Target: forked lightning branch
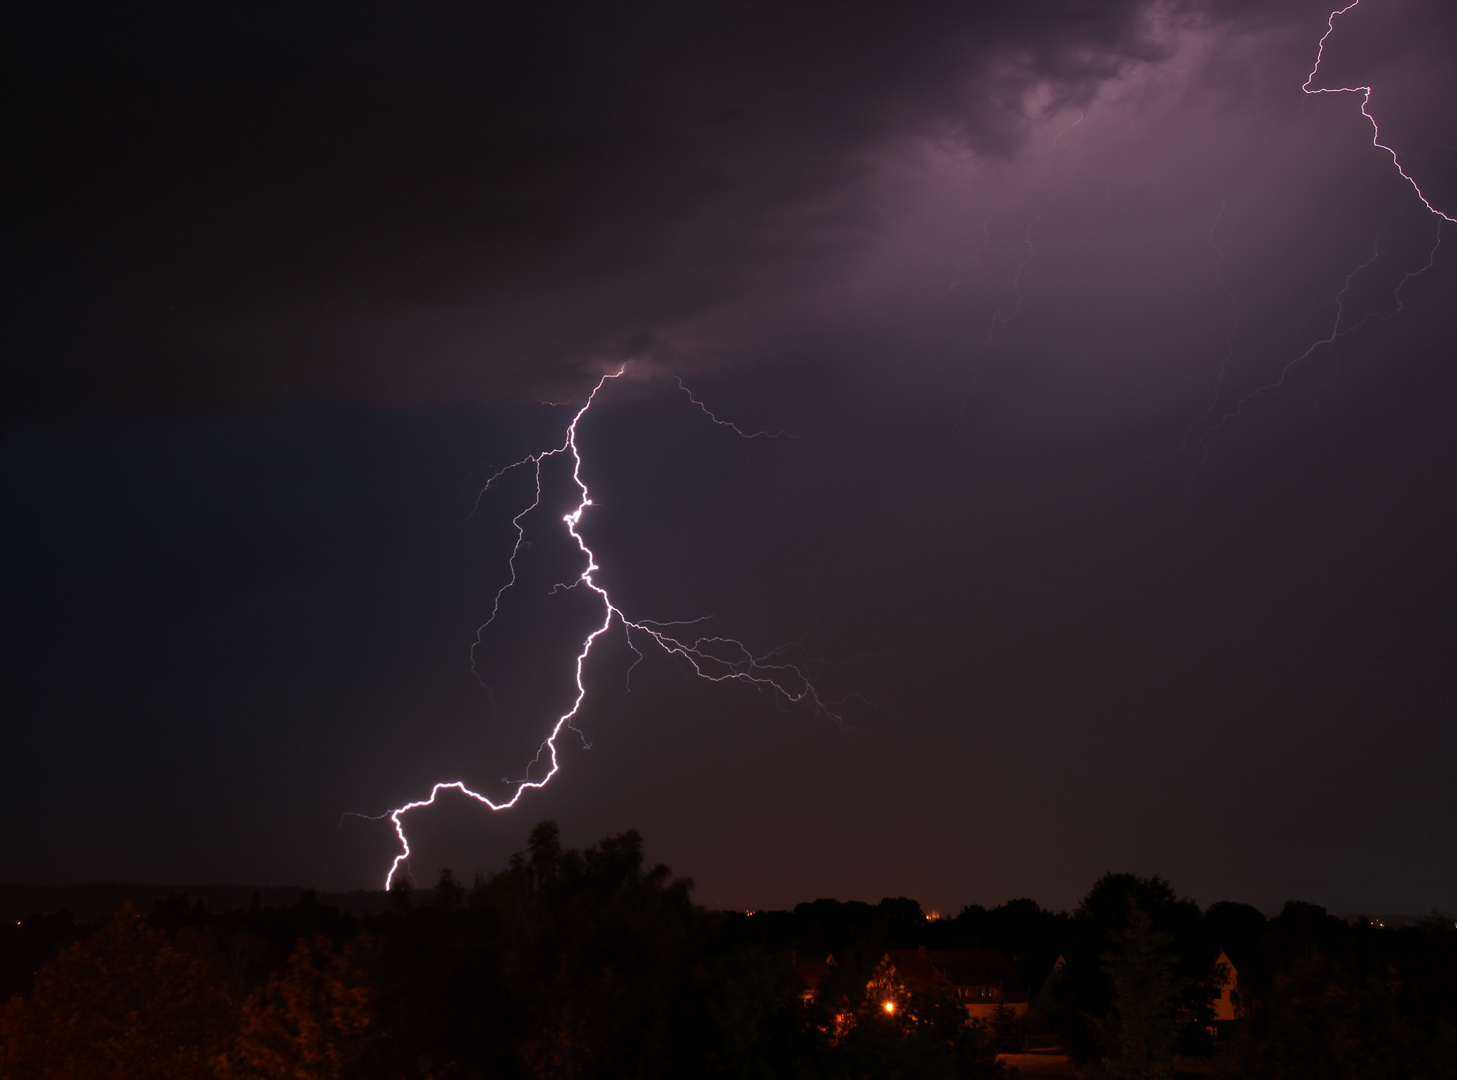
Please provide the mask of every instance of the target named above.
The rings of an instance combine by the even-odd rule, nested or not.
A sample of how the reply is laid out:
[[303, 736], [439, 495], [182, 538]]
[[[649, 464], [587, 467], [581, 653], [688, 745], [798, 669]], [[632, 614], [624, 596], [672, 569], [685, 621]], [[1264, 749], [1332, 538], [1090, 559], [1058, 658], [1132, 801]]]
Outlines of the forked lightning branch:
[[[711, 682], [735, 681], [751, 685], [792, 704], [802, 704], [822, 715], [834, 716], [802, 665], [793, 661], [785, 645], [756, 655], [743, 641], [721, 636], [682, 637], [680, 628], [704, 621], [666, 622], [628, 617], [596, 579], [600, 567], [580, 528], [594, 502], [582, 475], [582, 452], [578, 442], [580, 424], [605, 387], [625, 374], [625, 366], [602, 376], [569, 422], [560, 446], [528, 456], [496, 472], [486, 483], [480, 496], [486, 497], [508, 473], [530, 469], [534, 480], [534, 498], [511, 518], [517, 536], [508, 562], [509, 578], [498, 592], [483, 631], [499, 616], [502, 596], [517, 584], [517, 560], [526, 542], [525, 520], [543, 504], [543, 464], [564, 455], [571, 462], [571, 482], [577, 492], [575, 506], [561, 521], [580, 555], [583, 565], [571, 587], [583, 586], [599, 597], [602, 619], [584, 638], [574, 660], [575, 695], [568, 709], [556, 717], [522, 779], [515, 781], [509, 797], [496, 801], [460, 780], [436, 782], [426, 797], [406, 803], [382, 816], [392, 821], [400, 846], [384, 882], [387, 889], [411, 853], [404, 820], [410, 812], [432, 805], [442, 792], [454, 790], [495, 812], [514, 806], [526, 792], [546, 786], [560, 770], [557, 741], [584, 709], [588, 695], [585, 667], [596, 643], [616, 627], [622, 632], [629, 647], [641, 658], [640, 644], [682, 659], [696, 676]], [[716, 423], [742, 438], [777, 437], [764, 432], [748, 433], [716, 416], [679, 381], [690, 402]], [[545, 771], [531, 777], [545, 762]]]
[[[575, 694], [568, 709], [555, 718], [523, 778], [513, 783], [509, 797], [497, 801], [458, 780], [436, 782], [427, 796], [378, 816], [392, 821], [400, 846], [384, 882], [388, 888], [411, 853], [404, 818], [413, 811], [432, 805], [442, 792], [455, 790], [493, 811], [512, 808], [528, 791], [545, 787], [560, 770], [557, 741], [584, 709], [588, 696], [585, 667], [596, 643], [616, 627], [640, 659], [642, 644], [682, 659], [696, 676], [711, 682], [735, 681], [752, 685], [790, 703], [802, 703], [821, 715], [835, 715], [813, 683], [803, 665], [792, 660], [790, 649], [782, 646], [758, 655], [740, 640], [719, 636], [684, 636], [681, 628], [703, 621], [669, 622], [629, 618], [595, 578], [600, 566], [580, 529], [593, 501], [582, 475], [582, 453], [578, 441], [579, 425], [609, 383], [625, 375], [625, 366], [602, 376], [567, 425], [560, 446], [525, 457], [494, 474], [480, 493], [485, 499], [503, 477], [520, 469], [532, 471], [535, 496], [511, 518], [517, 537], [508, 563], [509, 573], [482, 631], [498, 617], [502, 596], [517, 584], [517, 560], [526, 542], [525, 521], [543, 502], [543, 464], [556, 457], [569, 458], [576, 505], [561, 521], [580, 555], [582, 567], [571, 587], [583, 586], [599, 598], [602, 618], [583, 639], [574, 661]], [[1372, 127], [1372, 145], [1388, 154], [1397, 171], [1437, 221], [1437, 238], [1425, 268], [1406, 274], [1396, 292], [1399, 308], [1401, 287], [1433, 265], [1443, 223], [1457, 223], [1457, 219], [1434, 206], [1390, 146], [1382, 142], [1378, 123], [1369, 109], [1373, 92], [1370, 85], [1329, 87], [1316, 85], [1328, 40], [1335, 31], [1338, 18], [1358, 7], [1359, 0], [1329, 13], [1326, 30], [1318, 42], [1315, 63], [1301, 88], [1305, 94], [1360, 94], [1360, 111]], [[1329, 336], [1316, 342], [1284, 367], [1278, 381], [1245, 395], [1204, 436], [1238, 415], [1245, 404], [1260, 393], [1280, 387], [1290, 369], [1306, 359], [1318, 348], [1355, 328], [1342, 327], [1344, 288], [1338, 298], [1337, 320]], [[712, 422], [743, 438], [779, 438], [763, 431], [750, 434], [717, 416], [679, 380], [677, 385]], [[1374, 259], [1374, 255], [1346, 277], [1346, 287]]]

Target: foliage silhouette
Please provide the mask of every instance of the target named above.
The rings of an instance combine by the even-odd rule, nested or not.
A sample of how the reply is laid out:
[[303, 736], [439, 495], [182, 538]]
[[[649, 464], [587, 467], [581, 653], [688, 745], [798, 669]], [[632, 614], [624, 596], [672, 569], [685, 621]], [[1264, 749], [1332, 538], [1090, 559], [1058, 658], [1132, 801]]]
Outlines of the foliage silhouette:
[[212, 1063], [228, 1036], [229, 997], [211, 972], [196, 942], [170, 942], [126, 904], [95, 936], [70, 946], [37, 977], [30, 997], [13, 1000], [0, 1017], [0, 1076], [7, 1080], [69, 1080], [76, 1077], [105, 1077], [117, 1079], [190, 1080], [212, 1076]]
[[1289, 903], [1260, 938], [1256, 960], [1241, 971], [1240, 988], [1244, 1020], [1234, 1043], [1235, 1057], [1248, 1080], [1296, 1080], [1317, 1076], [1328, 1080], [1411, 1080], [1457, 1076], [1457, 931], [1450, 916], [1435, 917], [1416, 927], [1377, 929], [1360, 920], [1355, 927], [1312, 904]]
[[[68, 916], [31, 916], [0, 935], [0, 968], [19, 992], [0, 1012], [0, 1080], [57, 1080], [78, 1077], [244, 1080], [380, 1080], [400, 1078], [733, 1078], [737, 1080], [994, 1080], [1006, 1074], [995, 1053], [1014, 1047], [1018, 1024], [968, 1025], [964, 1008], [945, 992], [915, 993], [881, 962], [890, 948], [1000, 948], [1031, 971], [1061, 952], [1068, 961], [1056, 986], [1061, 1036], [1080, 1064], [1113, 1076], [1166, 1076], [1171, 1054], [1201, 1049], [1221, 948], [1239, 969], [1240, 1012], [1228, 1059], [1249, 1080], [1413, 1080], [1457, 1075], [1457, 932], [1448, 916], [1396, 931], [1338, 920], [1312, 904], [1291, 904], [1273, 921], [1241, 904], [1216, 904], [1203, 914], [1161, 879], [1106, 874], [1069, 919], [1024, 900], [932, 921], [904, 897], [873, 904], [821, 900], [779, 913], [709, 912], [691, 903], [691, 882], [644, 860], [641, 838], [629, 831], [581, 851], [565, 849], [555, 825], [546, 821], [502, 871], [464, 886], [447, 871], [429, 892], [396, 891], [391, 912], [359, 921], [306, 895], [295, 905], [215, 914], [181, 895], [159, 902], [145, 919], [127, 906], [107, 920], [77, 926]], [[793, 962], [796, 955], [837, 957], [808, 1001]]]
[[1070, 920], [1066, 964], [1053, 989], [1060, 1007], [1058, 1017], [1062, 1042], [1075, 1062], [1086, 1069], [1104, 1064], [1109, 1025], [1115, 1023], [1117, 989], [1106, 956], [1125, 947], [1131, 911], [1138, 910], [1149, 920], [1151, 932], [1168, 936], [1172, 956], [1171, 975], [1175, 979], [1174, 1010], [1179, 1019], [1176, 1048], [1183, 1053], [1208, 1054], [1213, 1044], [1207, 1032], [1212, 1016], [1212, 1002], [1221, 985], [1214, 965], [1219, 951], [1209, 940], [1199, 907], [1191, 901], [1179, 899], [1168, 882], [1157, 876], [1145, 879], [1129, 874], [1105, 874], [1094, 885]]
[[1112, 1010], [1095, 1024], [1103, 1049], [1104, 1072], [1116, 1080], [1166, 1080], [1173, 1072], [1173, 1051], [1180, 1031], [1175, 1015], [1177, 996], [1189, 980], [1173, 978], [1172, 970], [1178, 958], [1167, 949], [1174, 941], [1173, 935], [1156, 931], [1148, 914], [1131, 900], [1126, 924], [1111, 932], [1112, 948], [1103, 955], [1102, 971], [1109, 978], [1113, 993]]

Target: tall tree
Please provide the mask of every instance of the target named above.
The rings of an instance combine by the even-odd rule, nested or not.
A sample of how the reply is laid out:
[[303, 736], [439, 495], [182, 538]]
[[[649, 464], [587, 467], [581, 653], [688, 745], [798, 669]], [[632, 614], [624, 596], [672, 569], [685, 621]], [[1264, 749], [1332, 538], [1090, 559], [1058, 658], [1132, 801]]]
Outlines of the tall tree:
[[197, 950], [169, 942], [126, 905], [92, 938], [72, 945], [38, 975], [30, 997], [13, 999], [0, 1016], [0, 1080], [73, 1080], [82, 1076], [118, 1080], [210, 1080], [215, 1060], [231, 1034], [231, 1002]]
[[337, 949], [327, 936], [319, 935], [300, 941], [290, 958], [286, 970], [272, 978], [243, 1005], [235, 1041], [221, 1060], [219, 1080], [337, 1080], [361, 1051], [369, 1019], [370, 991], [361, 957], [371, 945], [366, 938]]
[[1114, 1011], [1115, 986], [1106, 966], [1106, 955], [1123, 947], [1119, 935], [1126, 931], [1133, 906], [1142, 911], [1157, 933], [1170, 935], [1178, 1011], [1180, 1052], [1208, 1051], [1204, 1029], [1212, 1013], [1211, 1004], [1219, 989], [1213, 966], [1219, 952], [1208, 940], [1201, 911], [1194, 902], [1178, 898], [1170, 884], [1160, 877], [1144, 878], [1129, 874], [1107, 874], [1096, 882], [1069, 922], [1066, 964], [1053, 989], [1059, 1003], [1060, 1036], [1075, 1062], [1086, 1069], [1100, 1066], [1108, 1044], [1101, 1035]]
[[1173, 1074], [1173, 1052], [1180, 1031], [1175, 1016], [1177, 996], [1188, 980], [1175, 978], [1172, 973], [1178, 958], [1168, 949], [1174, 943], [1174, 935], [1157, 931], [1149, 915], [1136, 902], [1130, 901], [1127, 922], [1111, 934], [1113, 947], [1103, 955], [1102, 971], [1109, 977], [1113, 992], [1112, 1011], [1098, 1021], [1097, 1028], [1103, 1047], [1103, 1062], [1106, 1073], [1117, 1080], [1165, 1080]]

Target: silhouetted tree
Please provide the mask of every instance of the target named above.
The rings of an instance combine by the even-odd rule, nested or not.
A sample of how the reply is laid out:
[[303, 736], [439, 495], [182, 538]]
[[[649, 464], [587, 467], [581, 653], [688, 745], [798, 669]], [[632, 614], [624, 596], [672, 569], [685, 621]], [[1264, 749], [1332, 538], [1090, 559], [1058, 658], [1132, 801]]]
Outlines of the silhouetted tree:
[[542, 823], [504, 871], [465, 889], [445, 875], [427, 903], [403, 909], [375, 922], [382, 942], [377, 1031], [364, 1067], [372, 1075], [591, 1077], [749, 1076], [774, 1074], [769, 1060], [806, 1053], [798, 994], [786, 959], [778, 963], [720, 940], [719, 921], [691, 904], [688, 879], [674, 878], [666, 867], [646, 865], [637, 833], [611, 837], [581, 852], [563, 848], [555, 824]]
[[298, 943], [285, 969], [244, 1002], [233, 1043], [220, 1060], [218, 1080], [337, 1080], [364, 1049], [363, 1037], [369, 1025], [370, 988], [361, 958], [371, 946], [367, 938], [339, 948], [322, 934]]
[[1002, 1000], [997, 1001], [989, 1027], [997, 1049], [1001, 1053], [1019, 1053], [1024, 1047], [1026, 1040], [1023, 1020]]
[[30, 913], [17, 923], [0, 925], [0, 1006], [16, 994], [28, 994], [32, 988], [35, 973], [68, 945], [85, 936], [92, 927], [81, 927], [76, 924], [69, 908], [53, 913]]
[[969, 1024], [964, 1007], [948, 992], [917, 993], [897, 980], [890, 965], [882, 961], [865, 981], [857, 1001], [852, 1001], [853, 1020], [807, 1063], [803, 1074], [810, 1080], [975, 1080], [999, 1080], [1008, 1074], [998, 1059], [994, 1033], [984, 1024]]
[[1013, 899], [989, 911], [980, 905], [969, 905], [943, 927], [933, 925], [932, 932], [945, 937], [944, 947], [996, 950], [1008, 957], [1022, 985], [1034, 994], [1049, 974], [1058, 957], [1066, 952], [1068, 945], [1068, 915], [1045, 910], [1032, 899]]
[[1312, 904], [1291, 903], [1271, 922], [1261, 940], [1259, 962], [1241, 970], [1241, 996], [1245, 1017], [1234, 1043], [1235, 1056], [1249, 1080], [1404, 1080], [1457, 1076], [1457, 934], [1450, 918], [1434, 919], [1422, 927], [1389, 930], [1350, 925]]
[[1102, 1043], [1104, 1072], [1119, 1080], [1164, 1080], [1173, 1074], [1173, 1051], [1180, 1031], [1174, 1015], [1178, 994], [1187, 980], [1175, 979], [1171, 973], [1177, 958], [1167, 949], [1174, 941], [1173, 935], [1156, 931], [1148, 914], [1131, 900], [1125, 924], [1111, 933], [1112, 948], [1103, 955], [1102, 969], [1112, 985], [1112, 1010], [1094, 1025]]
[[1106, 1044], [1099, 1035], [1114, 1014], [1116, 992], [1112, 976], [1106, 968], [1105, 956], [1119, 947], [1117, 935], [1125, 930], [1134, 906], [1148, 917], [1154, 932], [1171, 935], [1172, 975], [1177, 981], [1176, 1014], [1179, 1018], [1179, 1048], [1184, 1052], [1207, 1052], [1213, 1047], [1205, 1030], [1212, 1015], [1212, 1001], [1219, 991], [1214, 965], [1217, 955], [1206, 936], [1201, 910], [1192, 901], [1180, 900], [1166, 881], [1158, 877], [1144, 879], [1131, 874], [1108, 874], [1098, 880], [1070, 920], [1066, 965], [1053, 989], [1060, 1005], [1058, 1020], [1062, 1039], [1074, 1061], [1085, 1068], [1101, 1065]]
[[80, 1077], [104, 1077], [110, 1080], [201, 1080], [212, 1076], [214, 1062], [231, 1035], [230, 1002], [198, 951], [173, 945], [126, 904], [93, 938], [72, 945], [37, 976], [31, 996], [12, 1000], [0, 1018], [0, 1077], [4, 1080], [73, 1080]]
[[1230, 902], [1220, 902], [1209, 906], [1204, 916], [1206, 937], [1213, 949], [1225, 951], [1240, 972], [1257, 963], [1261, 939], [1266, 931], [1267, 919], [1258, 909], [1246, 904]]

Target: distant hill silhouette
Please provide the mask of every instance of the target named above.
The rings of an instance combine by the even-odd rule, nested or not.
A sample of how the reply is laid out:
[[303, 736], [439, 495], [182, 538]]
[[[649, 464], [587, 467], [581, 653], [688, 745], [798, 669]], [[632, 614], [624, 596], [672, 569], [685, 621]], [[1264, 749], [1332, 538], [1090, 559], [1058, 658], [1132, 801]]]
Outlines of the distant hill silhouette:
[[[255, 891], [264, 907], [295, 904], [308, 889], [290, 886], [262, 887], [222, 884], [195, 886], [166, 886], [123, 883], [93, 883], [64, 886], [42, 886], [0, 882], [0, 918], [14, 922], [33, 912], [50, 913], [69, 908], [76, 921], [86, 921], [116, 911], [127, 900], [140, 912], [149, 912], [154, 901], [183, 894], [191, 901], [201, 900], [214, 913], [248, 908]], [[350, 892], [316, 892], [316, 900], [357, 916], [385, 911], [390, 907], [389, 894], [383, 891], [357, 890]]]

